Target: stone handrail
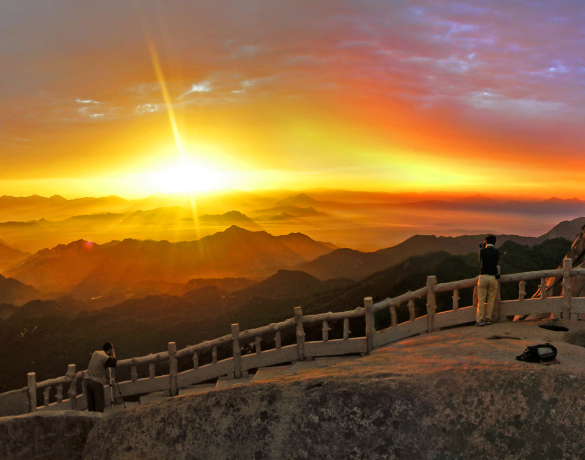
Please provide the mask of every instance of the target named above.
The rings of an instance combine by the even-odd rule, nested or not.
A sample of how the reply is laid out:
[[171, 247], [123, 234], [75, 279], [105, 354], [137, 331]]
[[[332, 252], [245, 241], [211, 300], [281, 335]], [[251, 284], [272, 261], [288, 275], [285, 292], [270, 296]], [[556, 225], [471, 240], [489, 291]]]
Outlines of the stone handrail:
[[[445, 283], [436, 284], [436, 276], [428, 276], [426, 287], [375, 303], [370, 296], [364, 299], [364, 307], [342, 312], [303, 315], [301, 307], [294, 308], [294, 317], [278, 323], [240, 332], [238, 324], [232, 324], [231, 334], [178, 350], [172, 341], [167, 351], [118, 361], [118, 367], [131, 367], [131, 380], [117, 383], [115, 392], [107, 385], [106, 403], [111, 399], [160, 391], [172, 396], [177, 395], [178, 389], [223, 376], [238, 379], [247, 375], [250, 369], [303, 360], [321, 356], [334, 356], [359, 353], [365, 355], [375, 348], [418, 334], [475, 321], [478, 277]], [[547, 270], [501, 275], [499, 283], [519, 282], [519, 297], [515, 300], [501, 301], [498, 290], [494, 312], [495, 320], [503, 321], [512, 316], [542, 313], [551, 313], [560, 318], [575, 320], [585, 311], [585, 298], [571, 298], [571, 276], [585, 276], [585, 269], [573, 268], [571, 259], [565, 259], [562, 269]], [[37, 383], [35, 373], [28, 373], [29, 411], [46, 410], [82, 410], [86, 407], [85, 394], [77, 395], [77, 382], [82, 380], [85, 371], [76, 372], [75, 365], [70, 365], [66, 376]], [[453, 309], [436, 313], [436, 293], [453, 291]], [[322, 340], [305, 342], [304, 324], [323, 323]], [[559, 297], [548, 297], [546, 278], [563, 277], [563, 294]], [[349, 319], [365, 318], [365, 337], [350, 338]], [[540, 279], [540, 298], [525, 299], [526, 280]], [[376, 330], [375, 313], [389, 308], [391, 326]], [[329, 341], [330, 321], [343, 321], [343, 338]], [[472, 306], [459, 307], [459, 290], [474, 288]], [[296, 344], [281, 346], [281, 331], [294, 328]], [[426, 314], [416, 317], [415, 299], [426, 296]], [[168, 361], [169, 375], [155, 376], [155, 364]], [[408, 307], [409, 320], [398, 323], [397, 308], [404, 304]], [[232, 356], [218, 361], [218, 348], [227, 346], [232, 343]], [[262, 337], [274, 333], [274, 348], [262, 350]], [[192, 368], [178, 373], [178, 359], [192, 358]], [[242, 355], [242, 342], [252, 340], [256, 352]], [[137, 366], [149, 365], [149, 377], [138, 378]], [[199, 366], [199, 354], [211, 352], [211, 363]], [[44, 390], [44, 406], [36, 406], [38, 390]], [[52, 388], [56, 389], [57, 402], [49, 404], [49, 395]], [[63, 385], [68, 385], [68, 400], [63, 400]], [[3, 395], [20, 394], [21, 390], [0, 395], [0, 404]]]

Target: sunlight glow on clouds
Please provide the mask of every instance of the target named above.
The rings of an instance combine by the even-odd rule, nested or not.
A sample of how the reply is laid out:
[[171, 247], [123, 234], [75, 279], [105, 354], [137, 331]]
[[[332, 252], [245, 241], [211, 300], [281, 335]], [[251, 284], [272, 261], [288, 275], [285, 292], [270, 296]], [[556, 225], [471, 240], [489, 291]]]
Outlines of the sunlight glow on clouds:
[[[407, 0], [399, 3], [382, 0], [299, 0], [293, 3], [256, 0], [223, 8], [218, 2], [150, 1], [121, 2], [105, 0], [73, 9], [57, 2], [49, 8], [35, 8], [22, 2], [6, 2], [0, 9], [0, 63], [0, 124], [3, 128], [0, 179], [15, 176], [31, 179], [67, 175], [87, 179], [88, 170], [71, 152], [84, 152], [86, 160], [105, 171], [140, 163], [149, 152], [176, 144], [167, 114], [172, 109], [182, 139], [217, 146], [243, 165], [240, 169], [250, 175], [249, 187], [275, 183], [276, 177], [300, 188], [314, 179], [325, 186], [351, 180], [352, 187], [369, 188], [375, 175], [379, 188], [392, 178], [392, 165], [401, 173], [401, 187], [455, 187], [474, 192], [482, 181], [476, 164], [488, 155], [503, 178], [500, 186], [542, 193], [536, 182], [513, 179], [519, 174], [537, 177], [555, 161], [567, 164], [557, 174], [568, 176], [585, 167], [582, 153], [585, 146], [583, 30], [585, 3], [565, 1], [541, 2]], [[149, 45], [157, 52], [168, 96], [165, 100], [152, 62]], [[425, 169], [391, 156], [393, 164], [387, 166], [385, 152], [410, 152]], [[455, 170], [444, 168], [445, 163], [457, 165]]]

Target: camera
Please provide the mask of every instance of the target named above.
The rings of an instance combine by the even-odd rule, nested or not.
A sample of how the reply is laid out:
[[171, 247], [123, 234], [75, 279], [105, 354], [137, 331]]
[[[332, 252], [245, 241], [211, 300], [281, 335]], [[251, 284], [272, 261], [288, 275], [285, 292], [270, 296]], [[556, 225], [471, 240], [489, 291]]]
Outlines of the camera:
[[479, 243], [479, 248], [486, 248], [487, 244], [484, 240], [483, 242]]

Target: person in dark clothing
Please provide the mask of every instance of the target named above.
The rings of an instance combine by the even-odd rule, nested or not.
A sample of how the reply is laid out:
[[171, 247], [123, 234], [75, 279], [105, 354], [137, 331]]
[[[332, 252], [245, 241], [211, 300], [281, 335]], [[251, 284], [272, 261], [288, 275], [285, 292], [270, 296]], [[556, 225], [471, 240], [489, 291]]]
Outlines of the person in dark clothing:
[[[478, 307], [476, 317], [476, 326], [491, 325], [495, 298], [497, 293], [498, 283], [496, 276], [498, 274], [499, 250], [495, 247], [496, 237], [490, 234], [486, 236], [483, 246], [479, 251], [480, 273], [478, 284]], [[487, 297], [487, 311], [485, 307]]]
[[116, 367], [117, 362], [113, 345], [109, 342], [105, 342], [103, 346], [102, 350], [95, 351], [92, 356], [85, 375], [83, 383], [86, 389], [86, 394], [88, 407], [88, 411], [104, 412], [105, 398], [104, 388], [105, 380], [105, 370], [109, 367]]

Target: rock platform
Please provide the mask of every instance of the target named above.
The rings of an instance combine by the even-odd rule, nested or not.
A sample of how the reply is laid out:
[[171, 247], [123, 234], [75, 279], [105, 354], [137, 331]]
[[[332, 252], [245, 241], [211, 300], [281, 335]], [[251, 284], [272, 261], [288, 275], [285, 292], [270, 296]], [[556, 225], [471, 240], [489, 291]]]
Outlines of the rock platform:
[[[499, 322], [483, 328], [461, 327], [421, 335], [374, 350], [369, 356], [217, 390], [167, 399], [114, 414], [99, 422], [89, 435], [83, 456], [84, 460], [173, 459], [181, 460], [244, 459], [517, 459], [585, 458], [585, 347], [585, 324], [581, 322]], [[526, 346], [550, 340], [557, 348], [560, 364], [547, 366], [516, 361]], [[548, 325], [568, 327], [568, 332], [550, 331], [537, 326]]]

